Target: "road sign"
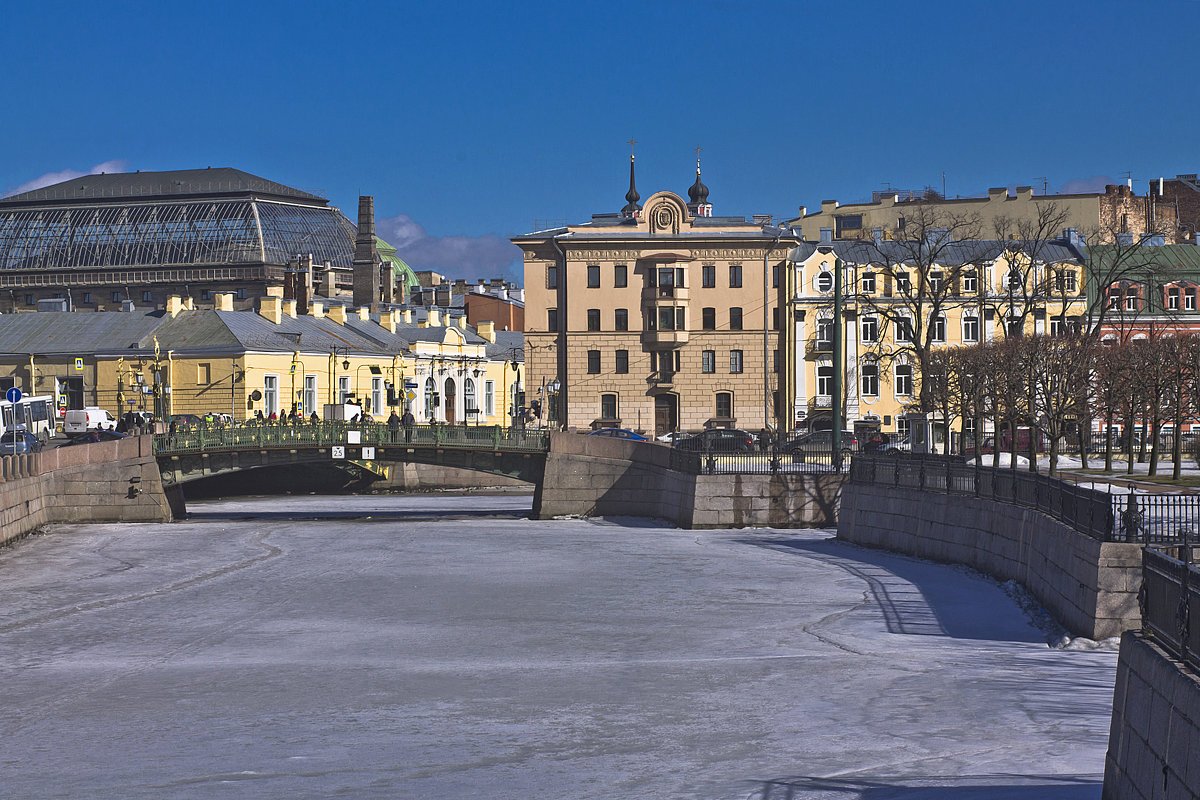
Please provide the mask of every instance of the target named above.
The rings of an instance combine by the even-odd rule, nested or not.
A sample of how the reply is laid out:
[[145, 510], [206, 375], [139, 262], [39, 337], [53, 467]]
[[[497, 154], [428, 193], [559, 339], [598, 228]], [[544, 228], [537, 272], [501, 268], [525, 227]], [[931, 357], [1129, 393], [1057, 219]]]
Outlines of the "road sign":
[[418, 387], [417, 381], [410, 379], [405, 379], [403, 383], [404, 387], [408, 389], [414, 389]]
[[365, 460], [373, 460], [375, 457], [375, 447], [371, 446], [364, 446], [362, 449], [362, 458]]
[[414, 400], [416, 397], [416, 392], [410, 389], [405, 392], [406, 399], [410, 400]]
[[76, 357], [74, 360], [74, 369], [77, 371], [82, 371], [84, 367], [84, 360], [80, 357]]
[[331, 446], [331, 457], [334, 459], [345, 459], [345, 446]]
[[8, 389], [5, 396], [7, 401], [11, 403], [19, 403], [22, 397], [22, 393], [20, 389], [14, 386]]

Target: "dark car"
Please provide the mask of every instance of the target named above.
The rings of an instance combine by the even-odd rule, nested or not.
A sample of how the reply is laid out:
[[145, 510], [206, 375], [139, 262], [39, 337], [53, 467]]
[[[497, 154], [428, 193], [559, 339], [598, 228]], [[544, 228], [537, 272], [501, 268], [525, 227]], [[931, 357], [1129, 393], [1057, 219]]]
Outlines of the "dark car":
[[692, 437], [676, 442], [674, 446], [679, 450], [703, 452], [749, 452], [757, 450], [757, 438], [752, 434], [744, 430], [731, 428], [710, 428]]
[[[833, 450], [833, 430], [822, 430], [800, 435], [784, 443], [780, 448], [781, 452], [793, 456], [796, 461], [803, 461], [809, 458], [831, 457]], [[841, 435], [841, 452], [844, 459], [860, 448], [856, 435], [851, 431], [842, 430]]]
[[42, 449], [43, 443], [38, 437], [26, 430], [11, 430], [4, 433], [0, 440], [0, 455], [9, 455], [38, 452]]
[[128, 438], [127, 434], [111, 430], [95, 430], [72, 438], [62, 446], [93, 443]]
[[648, 441], [647, 438], [631, 430], [619, 428], [603, 428], [591, 431], [585, 435], [598, 436], [602, 436], [637, 441]]

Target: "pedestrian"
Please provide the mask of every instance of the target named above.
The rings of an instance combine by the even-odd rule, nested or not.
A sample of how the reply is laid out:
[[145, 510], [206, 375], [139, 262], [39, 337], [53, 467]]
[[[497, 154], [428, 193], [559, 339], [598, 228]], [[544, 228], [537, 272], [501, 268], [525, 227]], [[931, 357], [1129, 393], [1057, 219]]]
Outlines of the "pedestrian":
[[416, 423], [415, 418], [410, 408], [407, 408], [399, 423], [405, 428], [405, 439], [406, 443], [411, 443], [414, 429]]
[[772, 437], [772, 433], [768, 426], [764, 426], [759, 433], [759, 447], [761, 452], [765, 453], [769, 448], [770, 442]]
[[265, 423], [265, 419], [261, 408], [255, 412], [255, 422], [260, 425]]
[[314, 410], [311, 414], [309, 420], [313, 425], [318, 424], [320, 420], [317, 414]]
[[387, 423], [390, 434], [391, 441], [394, 443], [398, 441], [398, 435], [401, 424], [401, 421], [395, 410], [393, 409], [387, 420]]

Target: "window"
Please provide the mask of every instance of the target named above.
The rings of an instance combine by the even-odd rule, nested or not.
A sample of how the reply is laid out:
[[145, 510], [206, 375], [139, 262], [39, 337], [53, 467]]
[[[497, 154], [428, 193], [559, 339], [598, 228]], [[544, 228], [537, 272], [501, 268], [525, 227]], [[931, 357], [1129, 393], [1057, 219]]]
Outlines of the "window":
[[152, 302], [152, 291], [143, 291], [142, 296], [142, 301], [147, 303]]
[[[369, 411], [377, 414], [384, 409], [383, 382], [383, 378], [379, 376], [373, 376], [371, 379], [371, 389], [370, 406]], [[466, 401], [466, 408], [478, 408], [475, 404], [474, 387], [474, 382], [469, 377], [466, 381], [465, 399]]]
[[894, 386], [895, 394], [899, 396], [912, 396], [912, 366], [905, 364], [900, 364], [895, 367], [894, 374]]
[[946, 317], [939, 315], [930, 320], [933, 341], [938, 342], [946, 342]]
[[780, 352], [777, 348], [772, 350], [772, 370], [775, 374], [780, 372]]
[[424, 405], [425, 417], [432, 420], [436, 418], [436, 410], [438, 403], [436, 384], [433, 378], [429, 377], [425, 382], [424, 391]]
[[910, 431], [909, 421], [905, 418], [898, 416], [896, 421], [897, 431], [897, 437], [902, 439], [908, 436]]
[[303, 404], [303, 413], [307, 417], [316, 411], [317, 407], [317, 375], [304, 375]]
[[1184, 310], [1192, 311], [1196, 309], [1196, 289], [1187, 289], [1184, 294]]
[[35, 301], [33, 294], [25, 294], [25, 305], [34, 305]]
[[558, 308], [547, 309], [547, 331], [558, 331]]
[[863, 364], [861, 371], [861, 395], [873, 397], [878, 396], [878, 366], [874, 364]]
[[1178, 310], [1180, 307], [1180, 290], [1177, 288], [1168, 289], [1167, 298], [1167, 310]]
[[894, 324], [894, 338], [896, 342], [912, 342], [913, 338], [913, 330], [912, 321], [910, 318], [902, 316], [897, 318]]
[[484, 415], [491, 416], [495, 414], [495, 384], [494, 380], [486, 380], [484, 384]]
[[1136, 289], [1131, 288], [1126, 290], [1125, 297], [1125, 311], [1138, 311], [1138, 295]]
[[743, 373], [743, 350], [730, 350], [730, 373]]
[[705, 330], [715, 330], [715, 308], [711, 307], [706, 307], [702, 309], [702, 328]]
[[609, 393], [601, 395], [601, 418], [604, 420], [618, 420], [618, 395]]
[[832, 352], [833, 327], [833, 320], [829, 318], [822, 318], [817, 321], [817, 329], [816, 338], [818, 351]]
[[211, 383], [211, 363], [198, 363], [198, 372], [197, 383], [201, 385], [206, 385]]
[[861, 279], [861, 292], [867, 294], [876, 292], [876, 276], [874, 272], [865, 272]]
[[672, 267], [660, 267], [657, 271], [657, 283], [658, 289], [657, 296], [661, 298], [670, 298], [675, 297], [675, 288], [677, 285], [682, 287], [682, 269], [679, 270], [680, 274], [676, 275], [676, 268]]
[[874, 316], [864, 316], [861, 321], [861, 341], [864, 343], [873, 343], [877, 341], [878, 335], [878, 319]]
[[834, 373], [832, 365], [818, 365], [816, 369], [817, 383], [817, 396], [828, 397], [832, 395], [833, 375]]
[[679, 372], [681, 363], [681, 353], [677, 350], [668, 352], [651, 352], [651, 371], [664, 373], [673, 372]]
[[1060, 336], [1065, 332], [1066, 328], [1063, 317], [1061, 316], [1055, 316], [1050, 318], [1050, 336]]
[[727, 392], [720, 392], [716, 394], [716, 412], [715, 416], [720, 419], [733, 419], [733, 413], [732, 394]]
[[658, 330], [685, 330], [684, 311], [683, 307], [669, 307], [660, 307], [658, 310]]
[[715, 350], [702, 350], [702, 373], [715, 373]]
[[944, 284], [944, 274], [940, 271], [933, 271], [929, 273], [929, 283], [930, 293], [935, 297], [941, 294]]
[[600, 267], [597, 265], [589, 265], [587, 268], [587, 288], [598, 288], [600, 285]]
[[242, 300], [247, 299], [247, 290], [244, 288], [235, 288], [234, 291], [235, 299]]
[[1072, 270], [1063, 269], [1056, 272], [1055, 281], [1057, 291], [1067, 293], [1074, 293], [1077, 291], [1076, 276]]
[[909, 274], [906, 272], [897, 272], [895, 275], [895, 281], [896, 291], [898, 294], [907, 295], [911, 294], [911, 284]]
[[742, 265], [730, 265], [729, 270], [729, 288], [742, 288]]
[[557, 277], [558, 273], [557, 266], [552, 265], [547, 267], [546, 274], [546, 289], [557, 289]]
[[614, 288], [623, 288], [628, 286], [628, 278], [627, 265], [621, 264], [614, 265]]
[[202, 301], [207, 301], [211, 299], [211, 291], [208, 289], [202, 289], [200, 293], [200, 297]]
[[1023, 329], [1023, 320], [1018, 316], [1012, 316], [1007, 319], [1005, 328], [1007, 337], [1018, 337], [1022, 335]]
[[599, 374], [601, 370], [601, 355], [599, 350], [588, 350], [587, 357], [587, 372], [590, 374]]
[[601, 329], [600, 320], [600, 309], [593, 308], [587, 310], [587, 327], [588, 331], [598, 331]]
[[278, 377], [273, 375], [268, 375], [264, 377], [264, 407], [263, 411], [264, 415], [268, 417], [273, 414], [278, 415], [279, 410]]
[[1007, 275], [1006, 282], [1006, 289], [1011, 292], [1018, 291], [1022, 288], [1024, 282], [1021, 273], [1016, 267], [1011, 267]]
[[777, 264], [772, 266], [771, 271], [771, 288], [778, 288], [779, 282], [779, 278], [780, 266]]
[[702, 265], [702, 288], [715, 288], [715, 265]]
[[122, 293], [118, 291], [112, 292], [112, 302], [122, 302]]
[[962, 319], [962, 337], [964, 342], [974, 343], [979, 341], [979, 318], [975, 316], [964, 316]]
[[962, 289], [964, 293], [977, 293], [978, 281], [977, 273], [973, 270], [969, 270], [963, 274], [962, 281]]
[[731, 307], [729, 311], [729, 330], [742, 330], [743, 324], [742, 307]]
[[629, 354], [628, 350], [622, 349], [615, 350], [615, 373], [624, 374], [629, 372]]
[[816, 277], [815, 284], [817, 291], [823, 292], [827, 292], [832, 290], [834, 283], [834, 278], [831, 272], [822, 270]]
[[776, 331], [780, 329], [780, 315], [778, 306], [771, 309], [771, 329]]
[[615, 330], [620, 331], [628, 331], [628, 309], [622, 308], [615, 309]]
[[92, 296], [92, 292], [84, 292], [82, 296], [82, 303], [89, 304], [93, 302]]
[[352, 395], [351, 386], [351, 380], [350, 376], [339, 376], [338, 381], [338, 388], [339, 402], [344, 404]]

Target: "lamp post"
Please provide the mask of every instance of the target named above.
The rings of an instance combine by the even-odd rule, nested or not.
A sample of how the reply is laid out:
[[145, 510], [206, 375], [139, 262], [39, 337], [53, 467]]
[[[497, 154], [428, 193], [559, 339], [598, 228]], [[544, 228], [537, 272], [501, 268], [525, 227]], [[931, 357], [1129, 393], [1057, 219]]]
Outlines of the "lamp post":
[[514, 358], [510, 363], [514, 373], [514, 381], [512, 391], [512, 423], [514, 427], [518, 425], [518, 420], [523, 420], [523, 404], [522, 400], [520, 366], [521, 363]]
[[547, 399], [548, 407], [546, 411], [548, 417], [548, 421], [557, 424], [561, 417], [558, 406], [560, 385], [560, 381], [555, 377], [547, 386]]

